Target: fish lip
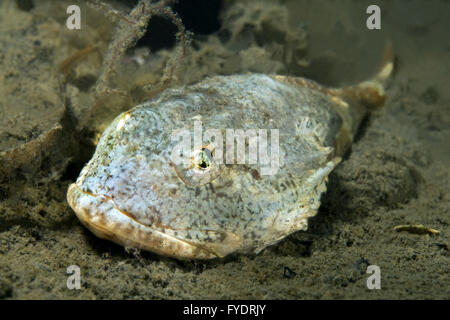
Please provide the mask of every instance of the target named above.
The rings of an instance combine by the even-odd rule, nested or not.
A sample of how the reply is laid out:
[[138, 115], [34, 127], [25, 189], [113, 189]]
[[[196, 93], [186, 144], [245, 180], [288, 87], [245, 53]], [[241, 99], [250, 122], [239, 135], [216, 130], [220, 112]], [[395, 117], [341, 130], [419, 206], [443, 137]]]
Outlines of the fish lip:
[[83, 191], [78, 184], [74, 183], [69, 186], [67, 193], [67, 202], [74, 211], [81, 223], [98, 237], [104, 239], [109, 240], [125, 247], [132, 247], [183, 260], [190, 259], [206, 259], [223, 258], [221, 254], [204, 247], [178, 239], [142, 224], [133, 219], [130, 215], [125, 214], [116, 208], [115, 204], [111, 199]]

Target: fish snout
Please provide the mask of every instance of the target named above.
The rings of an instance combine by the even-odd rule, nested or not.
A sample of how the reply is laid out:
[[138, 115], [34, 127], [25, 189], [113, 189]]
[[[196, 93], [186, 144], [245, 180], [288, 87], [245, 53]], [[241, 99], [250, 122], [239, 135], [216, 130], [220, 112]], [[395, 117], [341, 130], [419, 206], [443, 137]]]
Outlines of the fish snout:
[[146, 250], [159, 254], [180, 259], [211, 259], [224, 256], [230, 251], [234, 251], [234, 246], [229, 246], [223, 243], [225, 247], [221, 249], [215, 248], [212, 250], [206, 246], [196, 244], [185, 240], [179, 239], [161, 230], [156, 229], [151, 226], [143, 224], [134, 219], [131, 214], [125, 212], [117, 207], [112, 199], [106, 196], [98, 195], [82, 190], [78, 184], [74, 183], [69, 186], [67, 194], [67, 200], [70, 206], [74, 211], [81, 222], [85, 226], [98, 237], [104, 239], [112, 241], [125, 247], [129, 247]]

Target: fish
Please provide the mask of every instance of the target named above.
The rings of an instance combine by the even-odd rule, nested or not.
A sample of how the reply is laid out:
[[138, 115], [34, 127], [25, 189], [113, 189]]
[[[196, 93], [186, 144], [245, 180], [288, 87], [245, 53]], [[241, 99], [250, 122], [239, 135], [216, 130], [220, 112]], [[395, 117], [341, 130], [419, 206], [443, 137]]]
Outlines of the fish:
[[196, 84], [167, 89], [155, 97], [117, 116], [102, 134], [92, 159], [85, 165], [76, 181], [68, 187], [67, 201], [83, 225], [100, 238], [112, 241], [127, 248], [135, 248], [182, 260], [222, 258], [233, 253], [256, 254], [293, 233], [308, 228], [308, 219], [316, 215], [320, 206], [322, 193], [326, 192], [328, 177], [349, 150], [359, 126], [367, 114], [385, 103], [385, 85], [393, 70], [393, 62], [391, 54], [384, 62], [378, 74], [370, 80], [351, 86], [340, 88], [327, 87], [306, 78], [252, 73], [209, 77]]

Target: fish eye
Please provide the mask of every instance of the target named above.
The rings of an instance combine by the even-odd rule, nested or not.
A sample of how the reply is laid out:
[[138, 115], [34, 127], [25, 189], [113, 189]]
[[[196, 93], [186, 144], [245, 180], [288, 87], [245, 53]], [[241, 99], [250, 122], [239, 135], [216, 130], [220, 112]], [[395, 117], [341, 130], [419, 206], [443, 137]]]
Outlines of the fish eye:
[[212, 165], [213, 159], [213, 154], [211, 150], [206, 147], [203, 147], [195, 153], [193, 159], [193, 164], [198, 168], [202, 170], [206, 170], [207, 169]]
[[186, 184], [192, 186], [201, 186], [209, 183], [221, 175], [224, 168], [222, 164], [217, 162], [218, 159], [215, 158], [215, 147], [212, 145], [205, 145], [194, 149], [187, 159], [189, 163], [177, 164], [171, 162], [171, 165], [174, 169], [177, 176]]

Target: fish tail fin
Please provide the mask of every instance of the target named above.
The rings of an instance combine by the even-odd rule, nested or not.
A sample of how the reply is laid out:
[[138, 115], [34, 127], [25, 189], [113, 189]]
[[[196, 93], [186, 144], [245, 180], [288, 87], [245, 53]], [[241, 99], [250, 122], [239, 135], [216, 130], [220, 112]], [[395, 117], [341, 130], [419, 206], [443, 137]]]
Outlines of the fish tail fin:
[[387, 45], [380, 70], [372, 79], [363, 82], [359, 84], [337, 89], [327, 89], [328, 93], [341, 99], [346, 107], [337, 110], [340, 114], [344, 122], [340, 132], [336, 140], [335, 146], [336, 154], [343, 155], [349, 148], [356, 135], [360, 126], [370, 113], [372, 111], [384, 105], [385, 99], [385, 88], [388, 81], [392, 76], [394, 69], [394, 55], [390, 41]]
[[385, 52], [380, 70], [376, 76], [371, 79], [355, 85], [339, 89], [338, 95], [345, 99], [353, 100], [363, 105], [370, 110], [372, 110], [382, 106], [385, 101], [385, 88], [388, 81], [392, 76], [394, 69], [394, 57], [392, 46], [389, 41], [386, 46]]

